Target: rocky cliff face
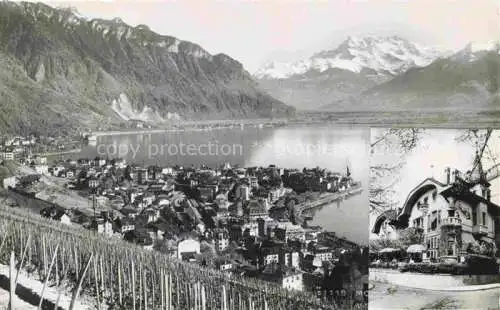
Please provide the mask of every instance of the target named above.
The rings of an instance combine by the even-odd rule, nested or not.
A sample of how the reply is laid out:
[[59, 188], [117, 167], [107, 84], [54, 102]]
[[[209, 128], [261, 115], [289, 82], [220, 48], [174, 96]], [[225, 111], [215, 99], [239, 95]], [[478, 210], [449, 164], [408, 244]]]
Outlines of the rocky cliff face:
[[86, 126], [93, 127], [97, 124], [116, 123], [126, 120], [137, 119], [157, 123], [167, 122], [172, 119], [213, 119], [282, 116], [293, 114], [294, 110], [261, 91], [240, 63], [225, 54], [211, 55], [198, 45], [168, 36], [159, 35], [143, 25], [131, 27], [118, 18], [113, 20], [86, 20], [70, 9], [56, 9], [41, 3], [22, 3], [0, 2], [0, 92], [2, 100], [0, 107], [0, 128], [11, 130], [55, 131], [72, 126]]

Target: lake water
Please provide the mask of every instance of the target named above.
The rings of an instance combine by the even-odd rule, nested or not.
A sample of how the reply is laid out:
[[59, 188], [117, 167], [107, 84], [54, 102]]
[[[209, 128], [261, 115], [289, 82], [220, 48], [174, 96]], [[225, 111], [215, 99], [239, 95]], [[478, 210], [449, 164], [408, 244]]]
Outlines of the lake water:
[[219, 166], [225, 162], [243, 167], [276, 165], [283, 168], [321, 167], [338, 172], [345, 173], [348, 164], [353, 178], [362, 182], [365, 189], [362, 194], [354, 196], [344, 201], [340, 205], [332, 204], [317, 211], [311, 225], [320, 225], [324, 228], [363, 244], [368, 243], [368, 173], [369, 129], [353, 127], [338, 127], [331, 125], [316, 125], [314, 126], [296, 126], [269, 128], [240, 127], [207, 131], [184, 131], [148, 134], [105, 136], [98, 137], [96, 145], [85, 147], [81, 153], [73, 157], [93, 157], [97, 156], [126, 158], [127, 162], [148, 165], [156, 164], [161, 166], [170, 165], [197, 166], [205, 164], [211, 167]]

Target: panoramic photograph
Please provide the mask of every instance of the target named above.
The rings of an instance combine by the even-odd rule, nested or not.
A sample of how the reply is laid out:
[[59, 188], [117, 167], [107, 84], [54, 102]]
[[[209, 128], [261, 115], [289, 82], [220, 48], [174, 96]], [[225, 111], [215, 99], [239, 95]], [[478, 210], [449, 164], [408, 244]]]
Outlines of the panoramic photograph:
[[[197, 44], [154, 32], [145, 24], [161, 18], [152, 8], [184, 11], [182, 5], [165, 3], [143, 7], [144, 23], [136, 25], [134, 5], [113, 3], [113, 18], [107, 12], [110, 3], [97, 3], [99, 14], [82, 1], [81, 8], [53, 3], [4, 1], [0, 3], [2, 120], [0, 174], [0, 308], [11, 309], [346, 309], [368, 309], [369, 218], [368, 201], [370, 128], [333, 122], [312, 122], [296, 116], [296, 109], [267, 93], [239, 62], [223, 53], [211, 54]], [[193, 18], [203, 20], [199, 12]]]
[[128, 309], [205, 310], [462, 309], [498, 309], [500, 290], [499, 266], [500, 224], [499, 132], [491, 128], [500, 127], [500, 8], [497, 0], [342, 1], [304, 0], [62, 1], [27, 1], [1, 0], [0, 5], [0, 309]]
[[500, 190], [500, 131], [489, 129], [379, 129], [371, 129], [371, 145], [369, 199], [370, 210], [369, 273], [369, 309], [498, 309], [500, 297]]

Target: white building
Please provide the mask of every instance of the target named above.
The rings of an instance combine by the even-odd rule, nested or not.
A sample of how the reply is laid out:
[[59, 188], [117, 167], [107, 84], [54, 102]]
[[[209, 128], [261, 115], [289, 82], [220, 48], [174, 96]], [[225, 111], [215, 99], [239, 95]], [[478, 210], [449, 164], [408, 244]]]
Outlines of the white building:
[[257, 177], [249, 177], [248, 180], [248, 182], [251, 188], [257, 188], [259, 187], [258, 182], [258, 181]]
[[276, 237], [280, 240], [287, 242], [289, 240], [298, 240], [304, 242], [305, 242], [305, 230], [301, 226], [293, 224], [294, 223], [288, 222], [279, 222], [275, 230]]
[[214, 232], [214, 244], [217, 251], [220, 252], [224, 251], [229, 245], [229, 233], [225, 230], [217, 230], [215, 231]]
[[236, 194], [236, 198], [239, 198], [245, 201], [248, 201], [250, 198], [250, 188], [247, 186], [241, 186], [237, 189]]
[[47, 163], [47, 158], [45, 157], [40, 156], [36, 156], [34, 159], [35, 166], [36, 165], [46, 165]]
[[6, 160], [14, 160], [14, 152], [5, 151], [0, 154], [1, 155], [1, 159]]
[[111, 222], [102, 218], [97, 218], [92, 224], [92, 228], [97, 231], [97, 233], [103, 234], [110, 237], [111, 236], [113, 235], [113, 227]]
[[290, 252], [286, 252], [282, 253], [283, 260], [285, 261], [281, 262], [286, 266], [290, 267], [299, 268], [300, 264], [300, 257], [299, 252], [291, 251]]
[[177, 248], [177, 258], [182, 260], [182, 256], [188, 254], [200, 254], [200, 244], [198, 241], [191, 239], [187, 239], [178, 243]]
[[52, 172], [53, 176], [59, 176], [59, 174], [65, 170], [65, 167], [61, 166], [55, 166], [53, 167], [52, 168]]
[[243, 232], [248, 232], [249, 236], [252, 236], [257, 237], [259, 234], [259, 224], [256, 222], [248, 222], [250, 223], [245, 223], [242, 227]]
[[286, 289], [291, 290], [301, 291], [304, 289], [303, 282], [303, 274], [298, 269], [282, 266], [278, 264], [270, 264], [264, 268], [260, 276], [264, 280], [274, 282], [278, 284], [282, 287]]
[[315, 249], [314, 254], [315, 260], [316, 258], [322, 262], [324, 261], [328, 261], [332, 260], [333, 256], [333, 253], [331, 249], [327, 247], [320, 247]]
[[45, 175], [49, 174], [48, 169], [49, 168], [48, 165], [44, 164], [39, 164], [41, 165], [36, 165], [34, 166], [34, 170], [39, 174]]
[[162, 169], [162, 174], [165, 175], [172, 175], [173, 173], [173, 169], [171, 167], [167, 167]]
[[[466, 255], [468, 247], [476, 243], [493, 251], [500, 246], [500, 235], [497, 227], [500, 216], [500, 207], [492, 201], [490, 183], [482, 171], [482, 166], [478, 165], [470, 174], [463, 174], [456, 170], [452, 172], [447, 168], [445, 172], [444, 183], [433, 178], [427, 178], [411, 190], [406, 200], [395, 217], [393, 213], [385, 212], [376, 219], [372, 232], [380, 236], [397, 234], [397, 230], [412, 227], [422, 232], [424, 236], [424, 245], [426, 249], [423, 259], [450, 260], [462, 261]], [[383, 227], [388, 225], [391, 230]]]
[[4, 189], [8, 189], [10, 187], [15, 188], [17, 184], [18, 180], [17, 177], [13, 176], [12, 177], [8, 177], [3, 179], [3, 185]]

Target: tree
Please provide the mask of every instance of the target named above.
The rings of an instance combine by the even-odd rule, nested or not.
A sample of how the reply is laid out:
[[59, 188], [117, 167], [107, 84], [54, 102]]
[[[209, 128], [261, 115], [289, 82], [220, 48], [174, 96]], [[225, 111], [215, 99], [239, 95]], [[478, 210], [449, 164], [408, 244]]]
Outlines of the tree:
[[399, 232], [399, 241], [402, 247], [406, 249], [409, 246], [415, 244], [423, 244], [424, 240], [423, 230], [413, 227], [409, 227]]
[[[370, 199], [369, 204], [371, 213], [378, 214], [386, 210], [397, 206], [399, 202], [395, 201], [393, 187], [399, 180], [397, 176], [399, 171], [405, 166], [405, 157], [411, 153], [418, 145], [426, 131], [425, 130], [412, 128], [413, 129], [388, 129], [377, 132], [372, 136], [371, 149], [372, 163], [370, 167]], [[494, 154], [491, 145], [492, 129], [468, 129], [463, 131], [456, 140], [459, 143], [464, 143], [475, 146], [477, 150], [472, 163], [471, 172], [479, 165], [487, 165], [489, 169], [485, 171], [491, 175], [498, 174], [500, 165], [496, 160], [499, 154]], [[377, 155], [383, 157], [389, 154], [399, 156], [399, 160], [389, 164], [380, 163], [377, 159]]]
[[409, 129], [388, 129], [372, 136], [371, 147], [371, 153], [372, 157], [379, 155], [384, 155], [388, 153], [401, 155], [398, 162], [388, 164], [378, 163], [370, 165], [370, 188], [369, 192], [370, 196], [369, 202], [370, 208], [370, 213], [380, 214], [385, 210], [393, 207], [397, 203], [392, 196], [395, 194], [392, 188], [398, 180], [395, 176], [400, 169], [404, 166], [404, 157], [410, 153], [418, 144], [424, 131], [423, 129], [413, 128]]
[[401, 248], [401, 242], [398, 240], [391, 239], [385, 238], [381, 238], [379, 239], [375, 239], [369, 240], [369, 250], [372, 252], [377, 252], [385, 248]]

